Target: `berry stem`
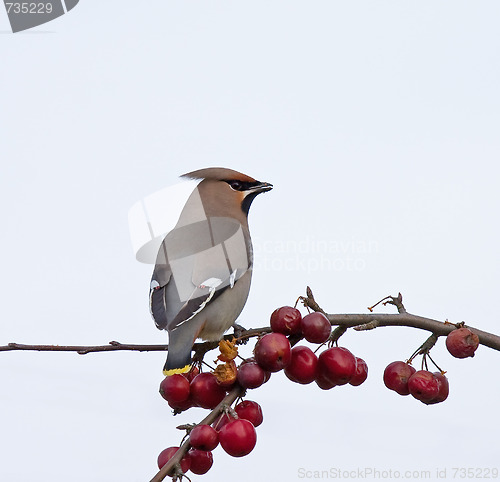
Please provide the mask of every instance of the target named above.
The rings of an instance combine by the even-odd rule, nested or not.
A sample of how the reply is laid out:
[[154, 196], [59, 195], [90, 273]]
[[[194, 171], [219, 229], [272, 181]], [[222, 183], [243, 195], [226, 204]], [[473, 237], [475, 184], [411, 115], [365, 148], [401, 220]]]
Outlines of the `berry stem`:
[[433, 364], [441, 373], [442, 374], [446, 373], [446, 372], [442, 370], [432, 358], [428, 352], [427, 355], [427, 356]]
[[411, 356], [408, 361], [410, 364], [417, 355], [422, 355], [426, 356], [437, 341], [438, 337], [437, 335], [433, 333], [420, 347], [415, 350]]
[[421, 369], [422, 369], [423, 371], [425, 366], [425, 370], [429, 371], [428, 370], [427, 358], [428, 354], [429, 353], [424, 353], [422, 359]]
[[214, 367], [213, 367], [203, 360], [202, 359], [202, 364], [209, 368], [211, 372], [212, 371], [213, 372], [215, 370]]
[[343, 326], [344, 325], [339, 325], [339, 326], [335, 328], [331, 334], [328, 341], [329, 341], [329, 346], [333, 346], [334, 342], [338, 347], [338, 341], [341, 336], [347, 331], [347, 327]]

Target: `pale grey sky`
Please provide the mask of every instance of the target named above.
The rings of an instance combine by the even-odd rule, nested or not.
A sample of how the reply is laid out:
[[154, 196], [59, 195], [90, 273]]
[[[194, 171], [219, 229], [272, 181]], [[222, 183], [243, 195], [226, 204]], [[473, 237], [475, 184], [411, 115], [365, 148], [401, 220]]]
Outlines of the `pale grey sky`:
[[[1, 134], [0, 218], [2, 222], [0, 308], [0, 343], [103, 344], [110, 341], [164, 343], [167, 335], [156, 330], [146, 303], [152, 267], [135, 261], [127, 224], [128, 209], [140, 199], [177, 182], [180, 173], [221, 164], [274, 184], [275, 190], [256, 199], [249, 214], [256, 255], [252, 292], [239, 322], [248, 328], [267, 324], [273, 308], [294, 302], [310, 284], [323, 307], [330, 312], [361, 312], [384, 296], [402, 291], [409, 312], [471, 325], [500, 334], [496, 304], [500, 272], [498, 212], [499, 204], [500, 113], [499, 2], [291, 1], [215, 2], [83, 0], [67, 15], [25, 33], [9, 34], [8, 17], [0, 12], [0, 130]], [[381, 372], [390, 361], [407, 358], [428, 335], [412, 329], [383, 328], [367, 333], [348, 332], [340, 342], [369, 364], [369, 379], [361, 386], [321, 391], [315, 386], [299, 386], [279, 374], [247, 397], [261, 403], [264, 414], [255, 451], [243, 459], [233, 459], [217, 448], [211, 472], [192, 480], [219, 480], [231, 473], [241, 482], [260, 480], [292, 481], [314, 470], [373, 468], [378, 470], [431, 471], [433, 481], [439, 468], [452, 480], [453, 468], [498, 468], [498, 406], [500, 391], [494, 373], [500, 354], [481, 346], [474, 359], [452, 360], [440, 340], [433, 357], [448, 373], [451, 394], [446, 402], [431, 407], [384, 389]], [[146, 481], [156, 472], [156, 457], [161, 450], [180, 441], [175, 425], [200, 420], [205, 412], [198, 408], [174, 418], [158, 392], [165, 355], [158, 353], [69, 354], [0, 352], [1, 402], [0, 481]]]

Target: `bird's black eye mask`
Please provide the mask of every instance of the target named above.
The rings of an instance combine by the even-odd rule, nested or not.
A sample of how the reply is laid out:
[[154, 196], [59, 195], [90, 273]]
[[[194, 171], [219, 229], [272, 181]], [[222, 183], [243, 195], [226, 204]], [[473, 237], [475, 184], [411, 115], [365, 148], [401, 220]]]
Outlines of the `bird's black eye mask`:
[[261, 185], [262, 184], [258, 181], [251, 182], [234, 180], [224, 180], [224, 182], [228, 183], [231, 188], [236, 191], [240, 191], [242, 192], [250, 190], [257, 187]]

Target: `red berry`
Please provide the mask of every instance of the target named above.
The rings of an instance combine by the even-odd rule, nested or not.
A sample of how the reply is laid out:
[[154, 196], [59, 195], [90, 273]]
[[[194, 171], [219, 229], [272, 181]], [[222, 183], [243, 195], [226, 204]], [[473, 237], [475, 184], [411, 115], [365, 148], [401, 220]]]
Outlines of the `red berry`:
[[237, 377], [238, 381], [242, 387], [250, 389], [256, 388], [260, 386], [264, 383], [266, 378], [266, 374], [264, 370], [255, 362], [249, 362], [241, 365], [238, 369]]
[[239, 419], [245, 419], [249, 421], [256, 427], [260, 425], [263, 421], [263, 415], [261, 407], [258, 403], [250, 400], [246, 400], [241, 402], [235, 406], [235, 410], [238, 415]]
[[[240, 366], [241, 366], [248, 363], [256, 363], [256, 361], [254, 357], [250, 357], [243, 360]], [[271, 372], [264, 370], [265, 375], [264, 382], [265, 383], [269, 380], [271, 376]]]
[[354, 374], [349, 383], [354, 386], [358, 386], [362, 384], [367, 378], [368, 374], [368, 368], [366, 362], [362, 359], [356, 356], [356, 370]]
[[271, 333], [263, 336], [256, 344], [254, 350], [255, 361], [265, 370], [272, 372], [276, 372], [287, 366], [291, 360], [291, 349], [290, 344], [286, 336], [280, 333]]
[[191, 463], [190, 469], [194, 474], [201, 475], [205, 474], [212, 467], [213, 461], [213, 457], [212, 452], [195, 449], [191, 448], [188, 453], [190, 457]]
[[244, 419], [238, 419], [224, 425], [220, 431], [219, 436], [220, 443], [223, 449], [230, 455], [234, 457], [240, 457], [249, 454], [255, 446], [256, 442], [256, 432], [252, 423]]
[[331, 325], [325, 315], [319, 312], [313, 312], [304, 317], [301, 322], [301, 329], [305, 339], [312, 343], [322, 343], [327, 341], [331, 333]]
[[219, 385], [215, 376], [214, 373], [204, 372], [197, 375], [190, 384], [191, 394], [192, 400], [199, 406], [208, 409], [213, 409], [222, 401], [226, 394], [225, 390]]
[[417, 371], [412, 366], [402, 361], [396, 361], [391, 363], [385, 368], [383, 376], [384, 383], [386, 387], [397, 392], [399, 395], [408, 395], [410, 392], [408, 388], [408, 379]]
[[189, 438], [191, 446], [197, 449], [204, 451], [210, 451], [214, 450], [217, 446], [219, 442], [218, 437], [218, 433], [212, 426], [204, 424], [200, 424], [193, 428], [189, 434]]
[[356, 372], [356, 359], [348, 349], [341, 347], [332, 347], [322, 352], [318, 358], [318, 373], [332, 383], [338, 385], [342, 385], [348, 383]]
[[323, 374], [318, 372], [316, 376], [316, 377], [315, 381], [319, 388], [323, 390], [328, 390], [336, 386], [336, 384], [328, 380]]
[[408, 379], [408, 388], [412, 396], [423, 403], [428, 403], [438, 396], [439, 390], [438, 382], [435, 376], [430, 372], [426, 370], [418, 370]]
[[[160, 470], [172, 457], [173, 457], [179, 448], [180, 447], [169, 447], [161, 452], [158, 457], [157, 463]], [[190, 458], [188, 454], [187, 454], [181, 459], [180, 464], [182, 472], [185, 473], [190, 469], [191, 462]], [[168, 475], [173, 476], [173, 469]]]
[[291, 352], [291, 362], [284, 370], [286, 376], [294, 382], [302, 384], [309, 384], [315, 380], [318, 361], [318, 359], [311, 349], [305, 346], [295, 346]]
[[192, 407], [196, 406], [196, 404], [189, 397], [189, 399], [182, 402], [168, 402], [168, 404], [171, 408], [175, 410], [176, 413], [179, 413], [183, 411], [187, 410]]
[[442, 402], [447, 399], [449, 392], [449, 386], [448, 379], [442, 373], [438, 372], [434, 372], [433, 375], [436, 379], [438, 383], [438, 395], [433, 399], [429, 402], [423, 402], [429, 404], [433, 404]]
[[189, 398], [190, 394], [190, 385], [188, 380], [183, 375], [179, 374], [175, 374], [168, 376], [161, 382], [159, 391], [162, 397], [169, 402], [175, 403], [184, 402]]
[[194, 378], [194, 377], [200, 373], [198, 366], [194, 365], [193, 365], [188, 372], [182, 374], [183, 376], [187, 378], [190, 383]]
[[446, 346], [451, 355], [457, 358], [473, 357], [476, 350], [479, 344], [479, 337], [469, 329], [464, 327], [451, 331], [447, 336], [446, 341]]
[[232, 421], [236, 420], [235, 418], [225, 413], [223, 413], [212, 423], [212, 427], [217, 431], [218, 431], [219, 433], [223, 426]]
[[275, 310], [271, 316], [270, 325], [273, 332], [281, 333], [287, 335], [300, 333], [301, 329], [301, 321], [302, 317], [300, 311], [295, 308], [289, 306], [285, 306]]

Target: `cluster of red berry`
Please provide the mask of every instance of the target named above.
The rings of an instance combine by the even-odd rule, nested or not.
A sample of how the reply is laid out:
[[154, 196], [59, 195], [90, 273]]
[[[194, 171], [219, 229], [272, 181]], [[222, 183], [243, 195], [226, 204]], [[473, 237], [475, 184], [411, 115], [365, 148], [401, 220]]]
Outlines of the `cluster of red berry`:
[[[396, 361], [389, 364], [385, 369], [383, 377], [386, 387], [396, 392], [401, 395], [411, 395], [418, 400], [428, 405], [442, 402], [447, 399], [449, 392], [449, 382], [443, 371], [433, 372], [424, 369], [417, 371], [408, 362]], [[451, 355], [457, 358], [464, 358], [473, 356], [479, 344], [478, 336], [467, 328], [463, 327], [449, 333], [446, 340], [446, 346]]]
[[[212, 426], [208, 425], [197, 425], [189, 433], [189, 437], [191, 448], [181, 461], [181, 469], [184, 473], [188, 470], [199, 475], [206, 473], [212, 465], [213, 461], [212, 451], [220, 444], [229, 455], [236, 457], [244, 456], [251, 452], [256, 443], [256, 433], [255, 428], [262, 423], [263, 419], [262, 409], [258, 403], [249, 400], [245, 400], [236, 405], [233, 412], [234, 416], [224, 413], [219, 416]], [[175, 374], [167, 377], [160, 383], [160, 393], [173, 409], [182, 411], [194, 406], [210, 409], [215, 408], [225, 396], [228, 388], [233, 388], [219, 382], [215, 374], [210, 372], [200, 373], [198, 367], [193, 367], [190, 372], [183, 374]], [[160, 453], [158, 460], [159, 469], [164, 466], [180, 447], [169, 447]]]
[[[273, 311], [270, 324], [272, 332], [260, 337], [253, 350], [253, 357], [244, 359], [238, 367], [234, 360], [239, 352], [232, 342], [221, 342], [219, 359], [224, 364], [219, 364], [213, 372], [200, 372], [196, 365], [187, 373], [168, 376], [160, 383], [160, 394], [177, 413], [195, 406], [213, 410], [236, 384], [247, 390], [257, 388], [269, 380], [272, 373], [282, 370], [289, 379], [296, 383], [307, 384], [315, 381], [320, 388], [325, 390], [343, 384], [359, 385], [367, 379], [367, 364], [360, 358], [356, 358], [347, 348], [335, 347], [327, 348], [318, 357], [308, 346], [290, 346], [302, 338], [311, 343], [324, 344], [331, 339], [332, 326], [323, 313], [311, 313], [303, 317], [297, 308], [286, 306]], [[196, 474], [205, 474], [213, 464], [212, 451], [220, 444], [224, 451], [235, 458], [249, 454], [256, 445], [256, 427], [263, 422], [262, 409], [258, 403], [244, 399], [232, 409], [221, 413], [212, 425], [197, 425], [189, 431], [190, 450], [183, 457], [180, 465], [182, 472], [190, 471]], [[158, 463], [160, 469], [171, 459], [180, 447], [169, 447], [159, 454]]]
[[448, 398], [449, 390], [448, 379], [440, 372], [436, 372], [432, 373], [426, 370], [417, 370], [410, 365], [402, 361], [396, 361], [389, 364], [385, 369], [383, 378], [386, 387], [397, 392], [399, 395], [406, 395], [410, 394], [415, 398], [426, 404], [440, 403]]
[[[246, 400], [236, 405], [234, 410], [236, 418], [227, 414], [221, 414], [212, 426], [205, 424], [196, 425], [189, 433], [190, 450], [182, 457], [180, 464], [183, 474], [189, 470], [195, 474], [199, 475], [206, 474], [214, 462], [212, 452], [219, 444], [230, 456], [239, 457], [249, 454], [256, 445], [256, 427], [262, 423], [263, 417], [260, 405], [254, 401]], [[160, 453], [157, 464], [160, 469], [170, 460], [180, 447], [169, 447]]]
[[[160, 391], [162, 396], [177, 413], [196, 406], [211, 410], [217, 407], [231, 389], [238, 386], [245, 390], [257, 388], [268, 381], [272, 373], [282, 370], [291, 381], [301, 384], [315, 383], [324, 391], [347, 383], [357, 387], [366, 380], [368, 373], [367, 363], [343, 347], [331, 346], [345, 330], [332, 334], [332, 327], [326, 316], [318, 311], [302, 317], [300, 311], [290, 306], [285, 306], [275, 310], [271, 316], [270, 324], [272, 332], [261, 336], [254, 347], [252, 358], [245, 359], [236, 367], [235, 359], [238, 355], [237, 341], [221, 341], [218, 359], [221, 363], [211, 372], [202, 372], [194, 365], [188, 373], [168, 376], [161, 382]], [[189, 470], [196, 474], [205, 474], [213, 464], [212, 451], [220, 444], [224, 451], [235, 458], [249, 454], [255, 446], [257, 438], [255, 428], [263, 422], [261, 406], [254, 401], [244, 400], [237, 404], [233, 409], [225, 406], [212, 425], [204, 424], [187, 427], [191, 449], [183, 456], [180, 466], [183, 473]], [[383, 378], [386, 386], [401, 395], [411, 395], [425, 404], [441, 403], [448, 397], [449, 383], [442, 370], [433, 373], [424, 369], [417, 371], [410, 364], [416, 354], [423, 354], [426, 369], [426, 357], [430, 357], [427, 351], [417, 350], [408, 362], [396, 361], [386, 367]], [[446, 341], [447, 348], [452, 355], [459, 358], [473, 356], [479, 342], [478, 337], [468, 329], [464, 327], [451, 331]], [[169, 447], [159, 454], [158, 464], [160, 468], [171, 459], [180, 447]], [[321, 346], [329, 344], [318, 356], [307, 345], [293, 346], [302, 339]]]
[[275, 310], [271, 316], [271, 328], [274, 333], [266, 335], [257, 342], [255, 349], [255, 356], [257, 363], [265, 368], [273, 365], [273, 357], [278, 355], [286, 376], [295, 383], [308, 384], [314, 381], [323, 390], [330, 389], [338, 385], [350, 384], [356, 386], [360, 385], [367, 379], [368, 369], [366, 362], [362, 359], [354, 356], [348, 349], [341, 347], [333, 347], [325, 349], [318, 357], [308, 346], [296, 346], [291, 349], [289, 342], [285, 335], [304, 337], [309, 343], [322, 344], [328, 341], [331, 335], [331, 325], [326, 316], [319, 312], [314, 312], [302, 317], [298, 309], [286, 306]]

